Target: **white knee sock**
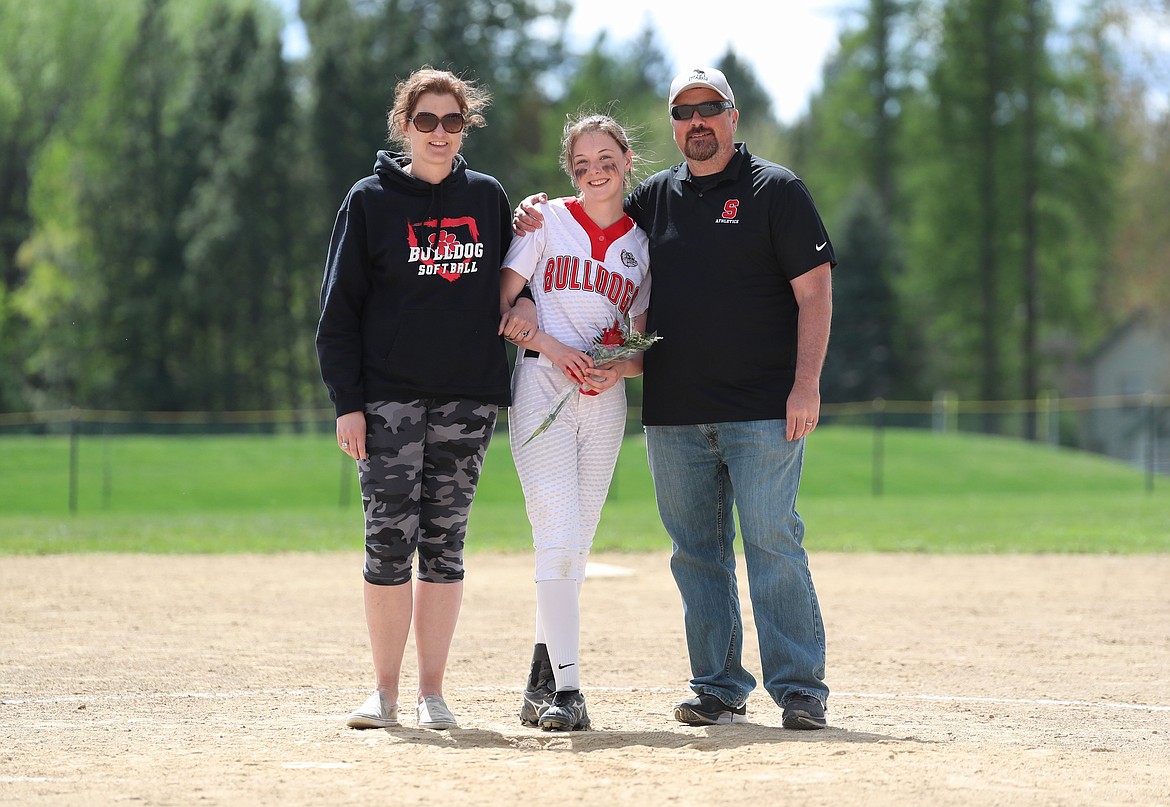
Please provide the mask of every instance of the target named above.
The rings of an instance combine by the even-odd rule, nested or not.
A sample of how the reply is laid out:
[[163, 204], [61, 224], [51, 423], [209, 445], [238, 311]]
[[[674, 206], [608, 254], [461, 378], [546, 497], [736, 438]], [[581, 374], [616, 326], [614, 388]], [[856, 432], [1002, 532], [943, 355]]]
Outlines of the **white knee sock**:
[[[539, 598], [538, 597], [536, 609], [534, 644], [547, 644], [545, 636], [545, 629], [540, 614]], [[584, 584], [584, 574], [582, 571], [581, 578], [577, 580], [578, 603], [581, 590]]]
[[537, 585], [538, 618], [541, 623], [558, 690], [580, 689], [579, 648], [580, 614], [579, 610], [578, 581], [574, 579], [538, 580]]

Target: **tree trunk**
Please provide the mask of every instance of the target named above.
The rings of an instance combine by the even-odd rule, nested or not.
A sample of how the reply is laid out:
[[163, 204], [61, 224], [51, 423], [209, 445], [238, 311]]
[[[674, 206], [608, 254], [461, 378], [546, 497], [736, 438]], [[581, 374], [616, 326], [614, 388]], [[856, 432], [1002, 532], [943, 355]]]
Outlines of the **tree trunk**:
[[[997, 211], [996, 108], [997, 98], [1002, 82], [998, 61], [996, 25], [999, 14], [999, 2], [990, 2], [984, 8], [983, 30], [984, 64], [980, 158], [982, 169], [980, 191], [981, 229], [980, 233], [981, 349], [982, 356], [981, 395], [985, 401], [1000, 399], [1001, 384], [999, 354], [998, 302]], [[997, 416], [989, 411], [984, 417], [984, 432], [997, 433]]]
[[[1023, 372], [1022, 384], [1024, 400], [1035, 401], [1038, 396], [1038, 373], [1037, 332], [1039, 283], [1037, 261], [1037, 217], [1036, 204], [1038, 185], [1037, 123], [1038, 85], [1037, 67], [1039, 58], [1039, 18], [1036, 0], [1027, 0], [1024, 63], [1024, 97], [1023, 124], [1024, 128], [1022, 189], [1023, 197], [1024, 324], [1022, 350]], [[1025, 416], [1024, 429], [1026, 440], [1036, 439], [1036, 412], [1028, 411]]]

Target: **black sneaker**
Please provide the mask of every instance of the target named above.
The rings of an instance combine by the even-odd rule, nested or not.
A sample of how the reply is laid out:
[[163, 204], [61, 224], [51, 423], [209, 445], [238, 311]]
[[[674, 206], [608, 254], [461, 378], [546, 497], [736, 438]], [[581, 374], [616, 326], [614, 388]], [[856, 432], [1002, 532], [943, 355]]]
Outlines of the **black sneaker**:
[[784, 702], [782, 724], [785, 729], [806, 730], [824, 729], [827, 725], [824, 707], [818, 699], [808, 695], [795, 695]]
[[716, 725], [746, 722], [746, 706], [734, 707], [729, 706], [723, 702], [716, 696], [704, 693], [677, 704], [674, 710], [674, 716], [677, 721], [690, 725]]
[[545, 711], [539, 719], [539, 728], [546, 731], [576, 731], [589, 729], [591, 724], [587, 711], [584, 698], [579, 690], [567, 690], [555, 692], [553, 705]]

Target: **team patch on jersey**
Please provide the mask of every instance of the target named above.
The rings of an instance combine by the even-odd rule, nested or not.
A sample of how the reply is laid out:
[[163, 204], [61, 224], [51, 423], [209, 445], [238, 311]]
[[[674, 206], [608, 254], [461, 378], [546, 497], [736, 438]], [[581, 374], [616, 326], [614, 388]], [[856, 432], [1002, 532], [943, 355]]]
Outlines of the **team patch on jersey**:
[[638, 266], [638, 262], [634, 255], [630, 251], [623, 249], [621, 252], [620, 259], [623, 265], [628, 268], [634, 268]]
[[722, 213], [720, 218], [716, 219], [716, 224], [739, 224], [738, 214], [738, 210], [740, 203], [740, 199], [730, 199], [725, 202]]
[[479, 241], [478, 227], [473, 217], [459, 217], [408, 223], [409, 262], [417, 264], [417, 276], [439, 276], [453, 283], [461, 277], [478, 271], [477, 260], [483, 256], [484, 245]]

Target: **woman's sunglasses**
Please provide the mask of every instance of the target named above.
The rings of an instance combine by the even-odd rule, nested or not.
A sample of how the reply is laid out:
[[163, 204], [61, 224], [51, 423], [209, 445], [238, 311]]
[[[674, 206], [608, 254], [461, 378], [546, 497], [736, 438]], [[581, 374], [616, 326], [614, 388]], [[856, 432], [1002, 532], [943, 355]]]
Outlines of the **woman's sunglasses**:
[[416, 129], [422, 133], [434, 132], [440, 123], [445, 131], [450, 134], [460, 133], [464, 128], [466, 122], [463, 113], [451, 113], [440, 117], [432, 113], [423, 112], [408, 117], [407, 121], [413, 123]]
[[709, 101], [696, 104], [671, 106], [670, 113], [673, 119], [677, 121], [689, 121], [697, 110], [702, 118], [709, 118], [734, 107], [733, 103], [727, 99], [720, 101]]

